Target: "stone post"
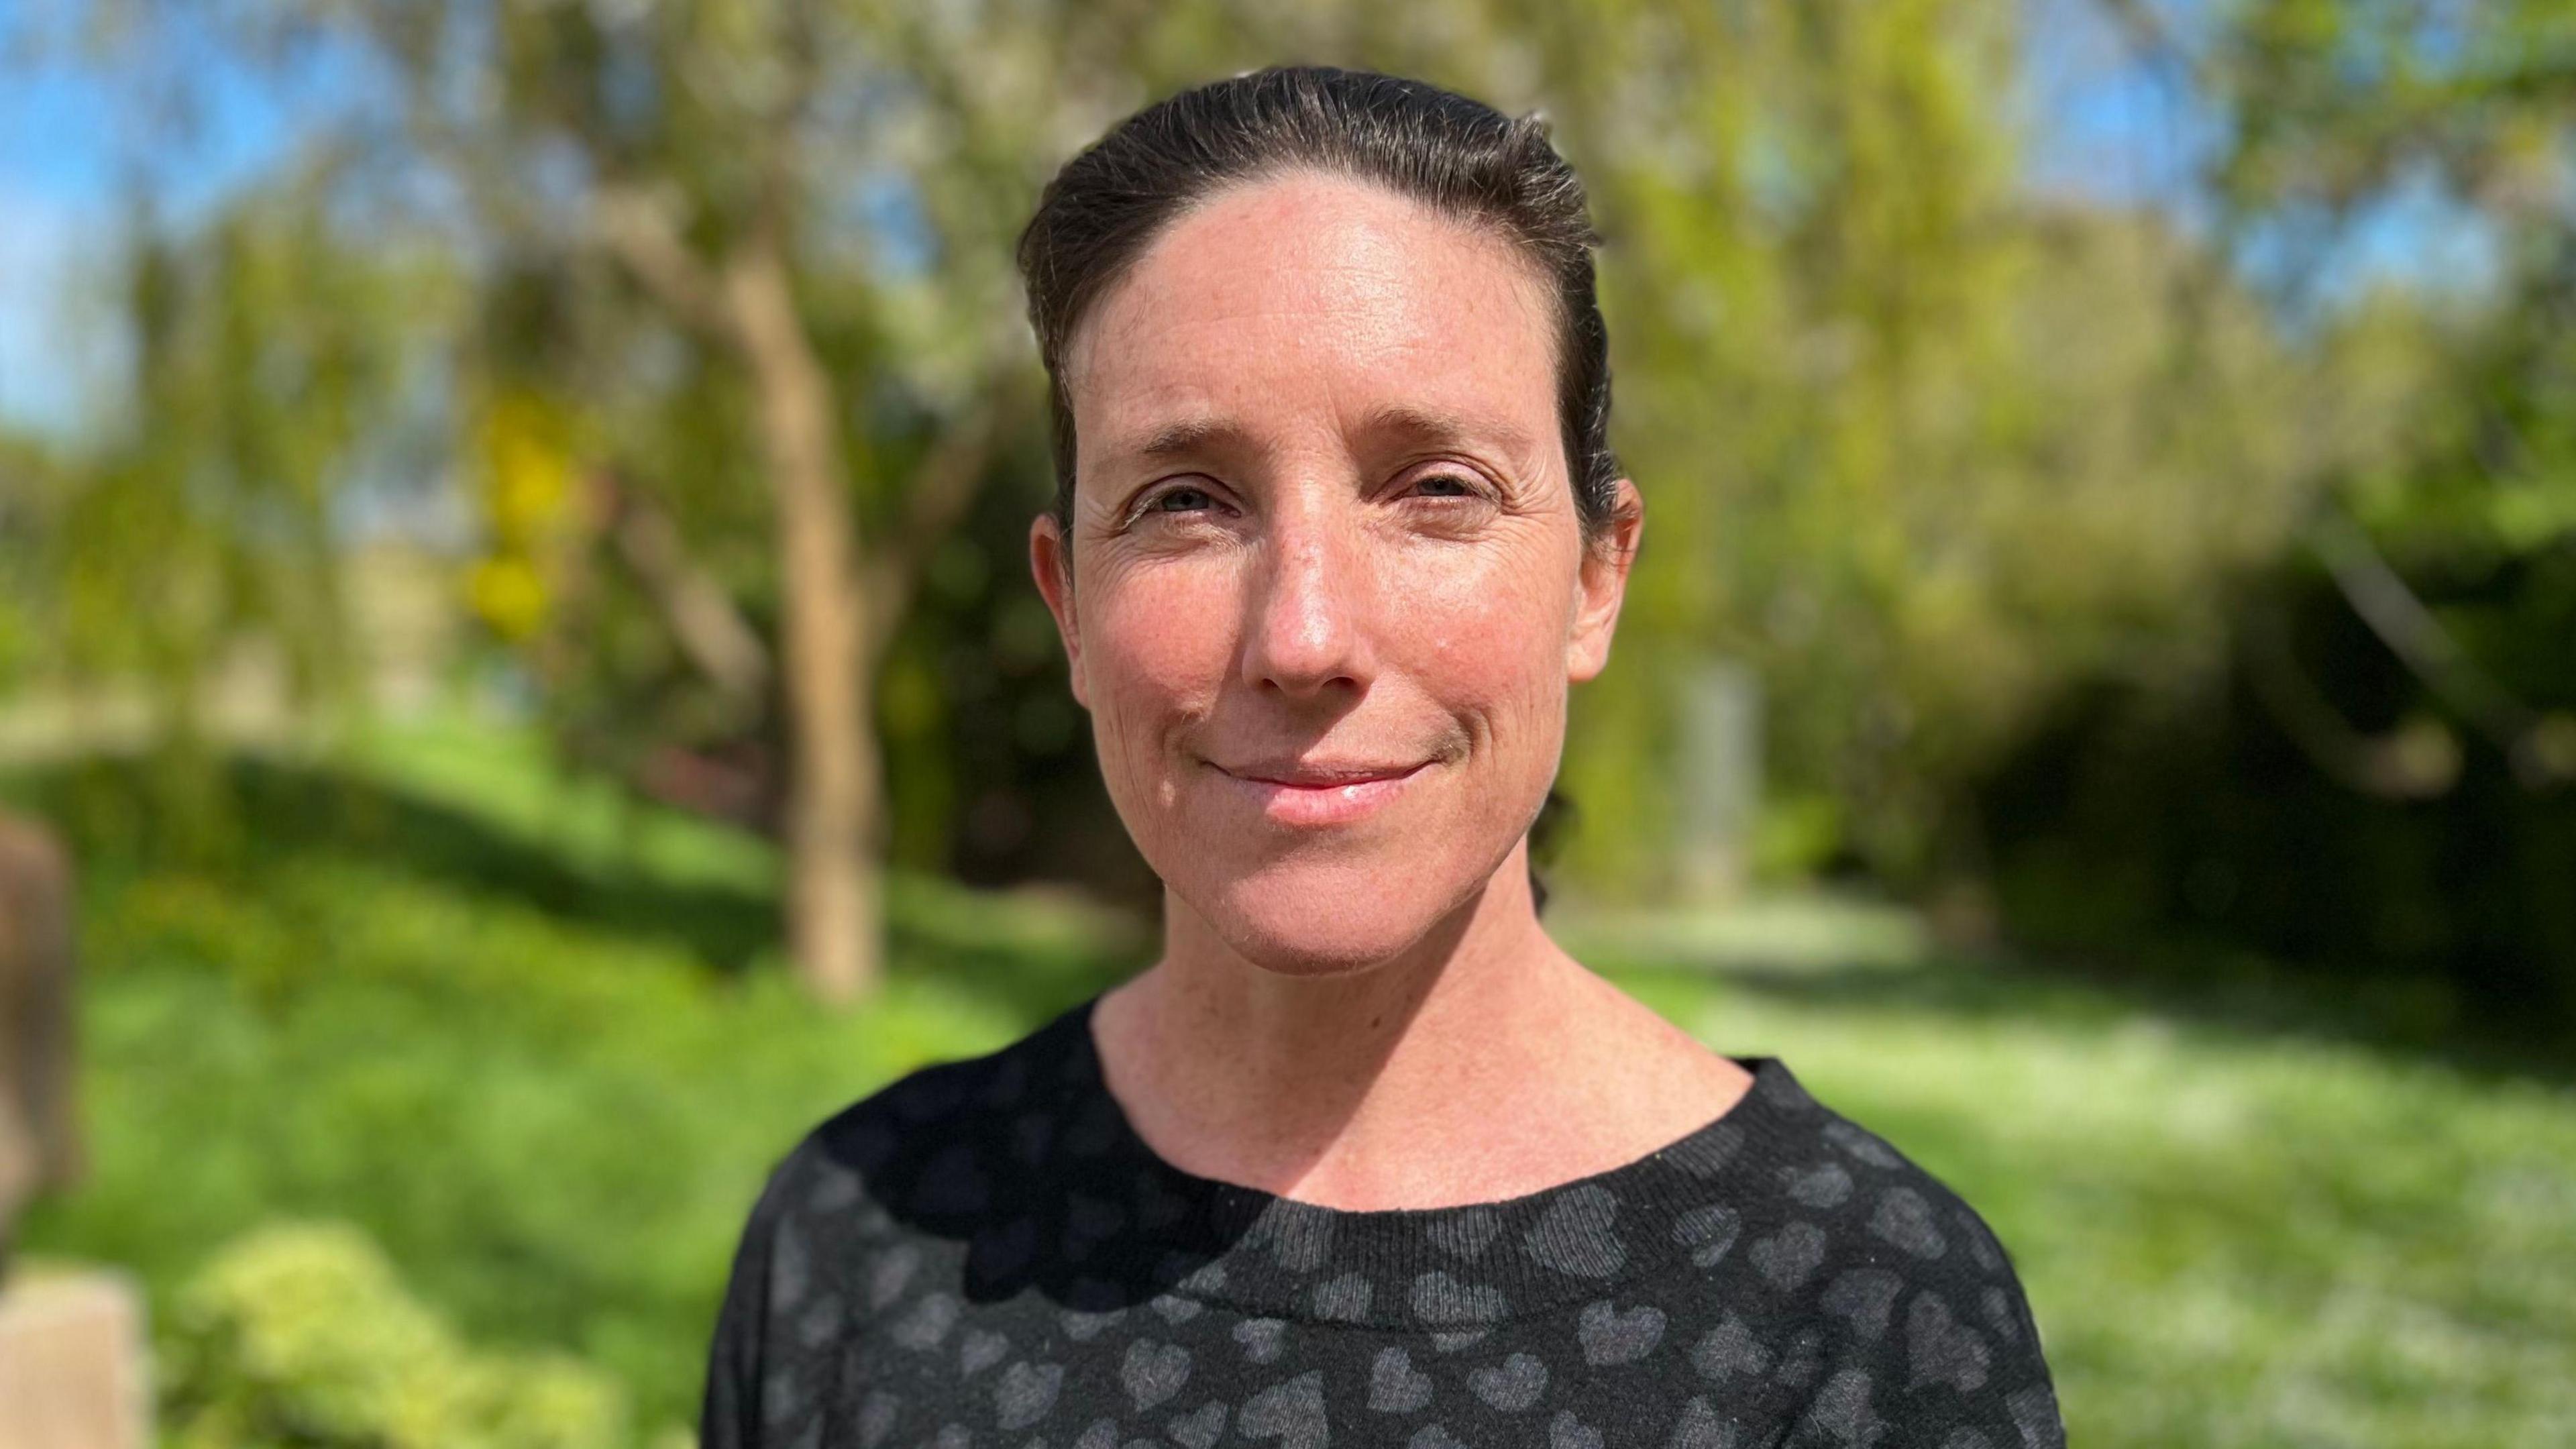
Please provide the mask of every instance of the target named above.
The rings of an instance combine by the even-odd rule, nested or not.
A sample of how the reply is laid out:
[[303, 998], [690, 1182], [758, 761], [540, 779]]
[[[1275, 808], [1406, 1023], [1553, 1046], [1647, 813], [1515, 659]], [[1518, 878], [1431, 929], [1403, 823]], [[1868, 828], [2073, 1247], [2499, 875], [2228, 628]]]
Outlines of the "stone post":
[[1759, 675], [1745, 663], [1713, 658], [1690, 668], [1681, 684], [1677, 792], [1676, 884], [1684, 902], [1721, 903], [1740, 897], [1749, 882], [1751, 837], [1761, 796], [1763, 702]]
[[130, 1281], [114, 1274], [87, 1270], [40, 1274], [20, 1271], [0, 1291], [0, 1449], [144, 1449], [149, 1435], [149, 1403], [141, 1297]]

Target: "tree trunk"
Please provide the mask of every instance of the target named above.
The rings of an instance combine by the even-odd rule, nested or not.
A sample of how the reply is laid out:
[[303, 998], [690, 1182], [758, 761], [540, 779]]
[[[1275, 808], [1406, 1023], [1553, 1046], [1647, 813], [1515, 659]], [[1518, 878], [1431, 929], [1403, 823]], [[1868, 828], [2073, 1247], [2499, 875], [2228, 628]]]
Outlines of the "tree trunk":
[[784, 259], [773, 241], [748, 242], [724, 273], [728, 307], [758, 393], [758, 423], [775, 502], [782, 573], [782, 662], [791, 744], [790, 788], [784, 824], [788, 862], [787, 930], [798, 973], [817, 998], [836, 1004], [855, 1000], [877, 984], [882, 954], [880, 884], [876, 856], [882, 784], [865, 661], [864, 603], [856, 570], [857, 542], [847, 494], [844, 444], [828, 379], [800, 324]]
[[69, 857], [51, 831], [35, 823], [0, 814], [0, 1279], [4, 1279], [21, 1209], [42, 1190], [67, 1186], [80, 1171], [82, 1154], [73, 1105], [76, 996], [73, 953], [74, 888]]

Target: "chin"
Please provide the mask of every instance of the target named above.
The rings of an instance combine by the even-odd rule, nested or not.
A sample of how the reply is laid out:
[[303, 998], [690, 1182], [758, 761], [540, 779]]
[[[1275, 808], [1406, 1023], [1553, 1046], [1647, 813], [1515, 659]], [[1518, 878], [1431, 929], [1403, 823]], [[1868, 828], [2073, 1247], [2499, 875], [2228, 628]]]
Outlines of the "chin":
[[1349, 865], [1276, 865], [1214, 885], [1209, 891], [1180, 891], [1233, 951], [1259, 968], [1286, 977], [1325, 977], [1364, 971], [1412, 949], [1453, 917], [1485, 884], [1484, 876], [1458, 881], [1445, 890], [1425, 880], [1420, 862], [1364, 869]]

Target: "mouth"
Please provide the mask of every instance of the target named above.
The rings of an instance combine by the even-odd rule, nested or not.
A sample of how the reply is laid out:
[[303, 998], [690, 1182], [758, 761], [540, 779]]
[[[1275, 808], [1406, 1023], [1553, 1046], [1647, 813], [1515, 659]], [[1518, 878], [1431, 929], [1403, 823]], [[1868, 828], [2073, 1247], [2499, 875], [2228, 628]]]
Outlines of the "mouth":
[[1232, 767], [1208, 763], [1272, 823], [1298, 829], [1352, 823], [1377, 812], [1398, 798], [1431, 761], [1402, 764], [1312, 764], [1278, 761]]

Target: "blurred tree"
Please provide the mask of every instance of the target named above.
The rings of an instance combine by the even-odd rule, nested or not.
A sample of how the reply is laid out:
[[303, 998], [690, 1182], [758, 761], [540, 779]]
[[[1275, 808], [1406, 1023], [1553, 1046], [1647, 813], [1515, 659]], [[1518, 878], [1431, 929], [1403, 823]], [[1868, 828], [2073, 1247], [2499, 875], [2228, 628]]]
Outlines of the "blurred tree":
[[2559, 3], [2352, 3], [2258, 0], [2205, 27], [2145, 4], [2109, 5], [2151, 64], [2190, 87], [2223, 138], [2201, 182], [2217, 223], [2210, 258], [2255, 279], [2292, 345], [2284, 408], [2311, 442], [2286, 471], [2297, 548], [2235, 582], [2231, 685], [2152, 696], [2090, 691], [1998, 781], [1989, 805], [2011, 841], [2008, 891], [2047, 934], [2097, 939], [2180, 925], [2419, 993], [2410, 1014], [2433, 1021], [2460, 1007], [2523, 1030], [2576, 1023], [2576, 1016], [2576, 571], [2576, 141], [2576, 12]]
[[[883, 786], [873, 725], [872, 672], [908, 561], [930, 545], [980, 471], [968, 461], [901, 489], [924, 536], [896, 534], [870, 550], [854, 507], [854, 479], [876, 480], [868, 431], [850, 426], [822, 329], [866, 323], [871, 297], [831, 306], [800, 278], [818, 245], [816, 213], [847, 202], [826, 136], [836, 107], [868, 108], [878, 67], [850, 62], [873, 17], [811, 4], [713, 4], [658, 7], [532, 5], [382, 7], [366, 15], [363, 33], [405, 80], [405, 137], [463, 193], [473, 218], [522, 265], [560, 274], [607, 257], [651, 316], [593, 318], [586, 336], [512, 336], [504, 317], [486, 330], [483, 365], [503, 389], [486, 407], [497, 501], [565, 489], [563, 447], [527, 422], [543, 413], [506, 376], [535, 362], [568, 361], [573, 375], [546, 378], [556, 387], [618, 365], [585, 344], [659, 329], [738, 368], [776, 539], [782, 689], [792, 753], [784, 816], [790, 949], [809, 986], [825, 1000], [849, 1001], [874, 985], [881, 933], [876, 864]], [[646, 504], [629, 501], [624, 539], [723, 689], [757, 688], [766, 664], [739, 647], [718, 665], [703, 644], [749, 633], [724, 623], [717, 593], [673, 581], [695, 576], [672, 529], [652, 526]], [[504, 557], [485, 564], [500, 599], [532, 593], [533, 570]], [[974, 389], [992, 364], [972, 354], [951, 361]], [[970, 401], [961, 429], [984, 428]], [[613, 310], [627, 297], [584, 299]]]
[[[110, 29], [134, 36], [210, 24], [229, 53], [325, 53], [349, 73], [391, 80], [394, 105], [357, 107], [351, 131], [372, 154], [371, 193], [413, 198], [412, 221], [454, 240], [475, 271], [481, 320], [465, 340], [458, 400], [478, 461], [493, 548], [473, 573], [473, 601], [498, 633], [544, 650], [550, 617], [591, 621], [581, 533], [604, 533], [732, 715], [756, 712], [770, 689], [783, 697], [791, 759], [783, 795], [788, 931], [799, 970], [820, 997], [849, 1000], [878, 975], [882, 795], [873, 680], [925, 562], [972, 502], [1025, 371], [1006, 244], [1070, 87], [992, 51], [973, 55], [959, 18], [848, 4], [722, 0], [670, 5], [275, 3], [203, 13], [137, 0]], [[748, 480], [765, 494], [778, 645], [773, 659], [680, 518], [743, 511], [726, 490]], [[927, 447], [908, 448], [887, 410], [932, 434]], [[1022, 60], [1048, 32], [1020, 16]], [[649, 445], [695, 433], [663, 457]]]
[[1649, 497], [1649, 526], [1621, 645], [1628, 663], [1587, 691], [1566, 772], [1581, 800], [1630, 828], [1583, 836], [1574, 857], [1590, 878], [1658, 889], [1673, 717], [1668, 681], [1692, 656], [1712, 649], [1756, 664], [1770, 699], [1773, 866], [1799, 872], [1844, 861], [1904, 884], [1980, 873], [1984, 853], [1959, 783], [2026, 732], [2068, 674], [2099, 668], [2168, 676], [2212, 655], [2221, 628], [2210, 583], [2279, 538], [2296, 433], [2276, 406], [2280, 358], [2263, 311], [2156, 217], [2036, 199], [2018, 179], [2018, 11], [1950, 0], [1885, 4], [1526, 7], [1516, 13], [1611, 241], [1603, 271], [1621, 377], [1618, 445]]
[[53, 520], [60, 510], [64, 468], [54, 449], [35, 439], [0, 431], [0, 697], [9, 697], [24, 688], [39, 664], [38, 622], [44, 610], [38, 575], [45, 540], [54, 533]]
[[102, 258], [118, 287], [129, 347], [127, 389], [98, 436], [0, 461], [11, 485], [0, 518], [6, 553], [0, 633], [16, 683], [72, 690], [140, 687], [149, 697], [135, 737], [155, 759], [154, 837], [200, 857], [225, 852], [235, 827], [207, 753], [208, 688], [226, 668], [252, 664], [260, 698], [239, 702], [270, 713], [299, 701], [327, 712], [348, 699], [356, 660], [342, 609], [333, 509], [385, 427], [403, 365], [400, 338], [441, 303], [437, 259], [401, 249], [361, 248], [330, 211], [331, 161], [318, 156], [310, 166], [272, 178], [232, 211], [183, 231], [137, 220], [120, 255]]
[[[2414, 225], [2427, 252], [2482, 255], [2469, 276], [2422, 280], [2452, 289], [2451, 306], [2419, 302], [2408, 355], [2428, 370], [2408, 405], [2319, 469], [2312, 548], [2349, 606], [2455, 722], [2502, 753], [2525, 787], [2546, 790], [2576, 778], [2576, 714], [2539, 707], [2510, 678], [2530, 671], [2496, 652], [2514, 647], [2500, 620], [2440, 616], [2414, 595], [2404, 569], [2492, 571], [2535, 564], [2576, 548], [2576, 367], [2576, 171], [2576, 10], [2521, 0], [2464, 10], [2416, 2], [2326, 9], [2273, 2], [2252, 7], [2201, 66], [2212, 97], [2240, 122], [2214, 178], [2235, 227], [2279, 251], [2277, 286], [2292, 309], [2330, 307], [2337, 266], [2377, 228]], [[2367, 318], [2339, 326], [2318, 384], [2339, 401], [2365, 346], [2387, 349], [2389, 327], [2366, 331]], [[2423, 199], [2411, 224], [2398, 213], [2412, 195]], [[2542, 686], [2565, 702], [2564, 679]]]

